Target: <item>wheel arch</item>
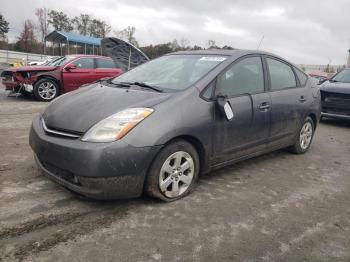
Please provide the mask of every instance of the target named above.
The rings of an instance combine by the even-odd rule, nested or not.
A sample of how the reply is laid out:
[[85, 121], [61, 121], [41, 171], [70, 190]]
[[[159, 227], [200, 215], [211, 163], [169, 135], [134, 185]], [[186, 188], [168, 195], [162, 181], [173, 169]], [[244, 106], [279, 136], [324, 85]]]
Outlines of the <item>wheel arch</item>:
[[316, 129], [317, 125], [317, 121], [318, 123], [317, 119], [316, 114], [312, 112], [311, 111], [308, 115], [308, 117], [310, 117], [313, 121], [314, 125], [314, 129]]
[[200, 163], [200, 174], [207, 173], [209, 170], [209, 159], [207, 150], [201, 140], [196, 137], [192, 135], [188, 135], [184, 134], [185, 135], [181, 135], [174, 137], [166, 142], [164, 145], [165, 146], [177, 140], [183, 140], [189, 143], [194, 147], [198, 154]]
[[58, 85], [60, 92], [61, 95], [63, 91], [61, 84], [61, 81], [54, 77], [50, 75], [44, 74], [40, 75], [39, 75], [36, 80], [34, 84], [40, 80], [44, 79], [45, 78], [55, 81]]

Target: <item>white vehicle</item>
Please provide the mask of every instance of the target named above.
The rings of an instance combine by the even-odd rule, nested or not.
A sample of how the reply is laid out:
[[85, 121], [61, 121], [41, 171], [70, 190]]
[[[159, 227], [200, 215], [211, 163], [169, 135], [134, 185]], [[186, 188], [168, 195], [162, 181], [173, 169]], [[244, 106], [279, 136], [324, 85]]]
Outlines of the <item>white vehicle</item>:
[[34, 61], [28, 62], [28, 66], [39, 65], [44, 65], [49, 62], [56, 58], [55, 56], [49, 56], [43, 61]]

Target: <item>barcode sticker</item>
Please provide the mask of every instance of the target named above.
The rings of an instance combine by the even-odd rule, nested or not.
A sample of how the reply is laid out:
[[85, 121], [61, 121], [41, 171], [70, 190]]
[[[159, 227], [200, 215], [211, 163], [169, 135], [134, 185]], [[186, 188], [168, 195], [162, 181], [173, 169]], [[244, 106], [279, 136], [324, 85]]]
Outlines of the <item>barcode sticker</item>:
[[225, 58], [227, 57], [225, 57], [209, 56], [208, 57], [204, 57], [200, 58], [200, 61], [210, 61], [221, 62], [227, 59]]

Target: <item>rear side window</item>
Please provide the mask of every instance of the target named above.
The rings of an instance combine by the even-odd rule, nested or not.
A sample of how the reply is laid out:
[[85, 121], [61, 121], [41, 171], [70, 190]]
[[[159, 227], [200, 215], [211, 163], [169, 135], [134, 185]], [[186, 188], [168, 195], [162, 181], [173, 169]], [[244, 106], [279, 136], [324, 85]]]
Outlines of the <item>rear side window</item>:
[[262, 66], [262, 62], [260, 57], [250, 57], [242, 60], [232, 65], [224, 74], [220, 76], [220, 83], [221, 91], [223, 95], [227, 95], [228, 97], [245, 94], [252, 94], [262, 92], [264, 92], [264, 76]]
[[296, 79], [292, 69], [290, 66], [282, 62], [275, 60], [276, 59], [266, 58], [269, 70], [270, 75], [271, 87], [272, 90], [279, 90], [288, 88], [292, 88], [297, 86]]
[[96, 60], [97, 66], [97, 68], [116, 68], [116, 66], [113, 60], [105, 59], [101, 59], [97, 58]]
[[301, 86], [304, 86], [308, 78], [305, 73], [301, 72], [299, 69], [295, 68], [295, 71], [298, 78], [300, 82]]
[[73, 62], [74, 66], [75, 64], [77, 68], [86, 69], [90, 69], [94, 68], [94, 62], [93, 58], [81, 58]]

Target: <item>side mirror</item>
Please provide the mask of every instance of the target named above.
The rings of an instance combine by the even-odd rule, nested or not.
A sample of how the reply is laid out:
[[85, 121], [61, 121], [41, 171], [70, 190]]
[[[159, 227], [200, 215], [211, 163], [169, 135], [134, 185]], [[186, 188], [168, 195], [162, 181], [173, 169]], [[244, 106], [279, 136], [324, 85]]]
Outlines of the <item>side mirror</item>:
[[231, 105], [229, 101], [227, 101], [226, 97], [222, 95], [218, 95], [216, 99], [216, 102], [219, 110], [221, 114], [222, 114], [226, 117], [227, 121], [231, 121], [234, 117], [234, 114]]
[[68, 71], [69, 71], [73, 69], [76, 69], [78, 67], [76, 65], [72, 64], [68, 65], [64, 68]]

